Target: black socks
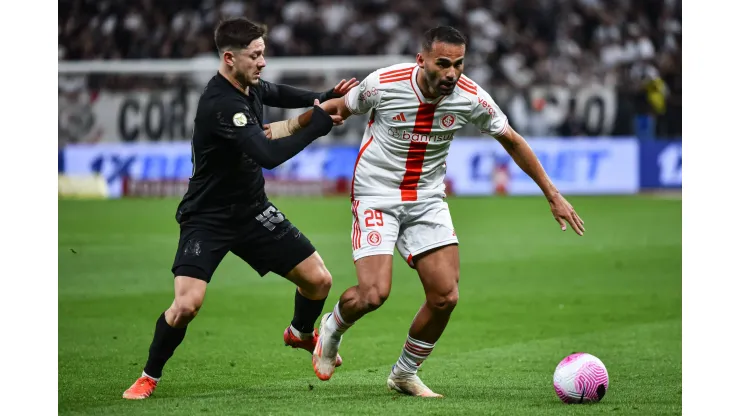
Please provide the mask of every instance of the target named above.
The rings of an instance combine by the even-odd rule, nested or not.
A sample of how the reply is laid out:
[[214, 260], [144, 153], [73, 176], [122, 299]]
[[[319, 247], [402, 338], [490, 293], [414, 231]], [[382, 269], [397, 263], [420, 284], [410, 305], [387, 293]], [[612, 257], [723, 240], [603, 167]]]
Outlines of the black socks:
[[161, 377], [163, 368], [168, 359], [172, 356], [175, 350], [184, 338], [187, 327], [183, 328], [175, 328], [170, 326], [166, 321], [164, 313], [157, 319], [153, 340], [150, 346], [149, 355], [144, 371], [147, 375], [157, 379]]
[[321, 314], [326, 298], [319, 300], [312, 300], [305, 297], [296, 289], [295, 298], [295, 303], [294, 316], [291, 325], [297, 330], [303, 333], [313, 333], [314, 329], [314, 325], [316, 321]]

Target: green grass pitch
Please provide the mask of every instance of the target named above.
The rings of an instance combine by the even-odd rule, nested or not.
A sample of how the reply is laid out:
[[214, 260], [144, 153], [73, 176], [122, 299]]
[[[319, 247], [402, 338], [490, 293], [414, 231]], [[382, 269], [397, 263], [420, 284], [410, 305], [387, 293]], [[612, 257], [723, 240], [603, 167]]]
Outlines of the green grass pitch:
[[[308, 353], [283, 346], [281, 333], [291, 320], [294, 289], [290, 283], [272, 274], [262, 278], [230, 253], [214, 275], [200, 315], [189, 327], [185, 340], [165, 368], [164, 377], [151, 399], [135, 402], [123, 400], [120, 394], [141, 374], [157, 316], [169, 306], [173, 296], [170, 270], [179, 232], [174, 217], [177, 200], [59, 201], [59, 351], [59, 414], [128, 414], [294, 414], [317, 415], [340, 414], [433, 414], [570, 415], [625, 414], [646, 415], [681, 414], [681, 201], [638, 197], [574, 197], [570, 199], [586, 223], [586, 237], [560, 231], [543, 198], [450, 198], [449, 203], [461, 245], [460, 301], [447, 329], [420, 373], [423, 381], [446, 398], [434, 400], [404, 397], [386, 390], [385, 379], [402, 348], [409, 325], [424, 297], [416, 273], [396, 254], [392, 295], [383, 307], [360, 321], [344, 338], [341, 350], [345, 363], [327, 383], [315, 378]], [[274, 198], [276, 205], [316, 244], [335, 280], [324, 311], [329, 311], [342, 291], [356, 282], [351, 256], [351, 216], [348, 198]], [[591, 405], [561, 405], [552, 388], [552, 373], [560, 359], [575, 351], [592, 352], [607, 365], [611, 386], [602, 402]]]

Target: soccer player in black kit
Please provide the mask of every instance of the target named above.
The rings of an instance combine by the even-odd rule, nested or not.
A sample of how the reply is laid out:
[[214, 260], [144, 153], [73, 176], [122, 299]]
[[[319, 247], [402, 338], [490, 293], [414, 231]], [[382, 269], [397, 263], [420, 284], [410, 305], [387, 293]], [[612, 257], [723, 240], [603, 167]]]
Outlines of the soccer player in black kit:
[[[220, 262], [229, 251], [240, 257], [261, 275], [273, 272], [296, 284], [294, 316], [283, 337], [286, 345], [313, 352], [317, 336], [313, 325], [321, 313], [333, 279], [311, 242], [268, 199], [265, 193], [262, 168], [274, 168], [295, 155], [316, 139], [328, 133], [334, 124], [342, 124], [338, 116], [331, 117], [318, 106], [319, 102], [342, 96], [357, 84], [356, 80], [343, 81], [331, 90], [321, 94], [260, 80], [261, 71], [266, 65], [264, 54], [264, 28], [241, 17], [221, 22], [215, 32], [215, 41], [221, 60], [219, 71], [208, 83], [199, 100], [192, 140], [193, 173], [187, 191], [177, 209], [176, 218], [180, 226], [180, 239], [173, 266], [175, 301], [157, 320], [147, 362], [142, 375], [122, 396], [127, 399], [145, 399], [152, 394], [161, 376], [164, 365], [184, 338], [188, 324], [196, 315], [203, 302], [207, 285]], [[314, 106], [312, 110], [291, 121], [262, 126], [263, 104], [274, 107], [299, 108]]]

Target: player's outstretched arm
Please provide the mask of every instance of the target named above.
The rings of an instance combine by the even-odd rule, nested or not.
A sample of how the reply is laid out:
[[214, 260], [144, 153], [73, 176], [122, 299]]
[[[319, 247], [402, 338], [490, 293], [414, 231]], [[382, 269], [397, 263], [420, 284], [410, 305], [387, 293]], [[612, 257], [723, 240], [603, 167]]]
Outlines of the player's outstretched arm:
[[554, 218], [560, 225], [562, 230], [566, 231], [566, 221], [578, 235], [582, 235], [585, 231], [584, 222], [578, 215], [571, 205], [559, 192], [548, 176], [534, 152], [522, 136], [509, 126], [502, 134], [496, 137], [518, 166], [533, 179], [540, 188], [546, 197], [550, 205]]
[[[262, 126], [268, 139], [275, 139], [288, 136], [297, 132], [309, 124], [314, 109], [312, 109], [296, 117], [286, 120], [271, 123]], [[343, 124], [344, 119], [348, 118], [352, 114], [347, 107], [343, 98], [336, 98], [321, 103], [320, 107], [331, 116], [334, 127]]]
[[317, 99], [322, 103], [330, 99], [342, 97], [353, 88], [358, 85], [358, 81], [354, 77], [348, 81], [343, 78], [335, 87], [323, 92], [316, 92], [295, 87], [283, 84], [277, 84], [266, 81], [260, 81], [263, 93], [263, 103], [271, 107], [288, 108], [301, 108], [313, 106], [313, 101]]
[[[330, 99], [321, 103], [320, 107], [333, 117], [334, 125], [341, 125], [343, 120], [354, 114], [363, 114], [378, 106], [382, 94], [379, 90], [378, 85], [378, 77], [377, 73], [371, 73], [358, 88], [354, 79], [344, 85], [341, 81], [335, 88], [339, 88], [340, 92], [347, 92], [343, 97]], [[306, 126], [313, 110], [309, 111], [292, 120], [288, 120], [263, 126], [269, 138], [278, 138], [288, 134], [292, 134], [297, 131]]]
[[229, 124], [227, 120], [221, 120], [219, 128], [222, 137], [235, 142], [239, 149], [245, 153], [261, 166], [268, 169], [273, 169], [293, 157], [316, 139], [327, 134], [332, 129], [332, 118], [318, 106], [317, 99], [314, 108], [306, 123], [306, 127], [291, 135], [279, 139], [269, 140], [259, 125], [254, 123], [248, 124], [246, 120], [235, 125]]
[[[276, 139], [286, 137], [296, 133], [305, 127], [309, 125], [314, 110], [312, 109], [296, 117], [286, 120], [284, 120], [263, 125], [264, 133], [268, 139]], [[334, 126], [342, 125], [344, 119], [337, 115], [330, 115]]]

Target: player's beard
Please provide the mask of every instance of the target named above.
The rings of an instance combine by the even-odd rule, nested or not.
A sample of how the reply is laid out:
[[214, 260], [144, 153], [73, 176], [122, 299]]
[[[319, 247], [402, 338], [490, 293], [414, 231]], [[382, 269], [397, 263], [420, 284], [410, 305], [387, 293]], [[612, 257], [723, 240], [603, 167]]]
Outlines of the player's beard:
[[[456, 80], [453, 82], [448, 84], [440, 77], [436, 77], [432, 78], [428, 76], [426, 76], [427, 85], [432, 86], [434, 90], [433, 93], [438, 96], [441, 95], [451, 95], [454, 90], [456, 84]], [[441, 88], [441, 86], [446, 84], [450, 87], [446, 89]]]
[[256, 74], [261, 72], [261, 70], [257, 68], [258, 69], [252, 69], [245, 73], [245, 77], [249, 86], [255, 86], [259, 85], [259, 81], [260, 77]]
[[251, 86], [251, 83], [249, 82], [249, 78], [246, 74], [241, 72], [237, 70], [237, 71], [234, 72], [234, 79], [244, 88]]
[[256, 75], [257, 69], [249, 69], [243, 72], [238, 70], [235, 73], [234, 77], [244, 88], [251, 87], [258, 85], [260, 79]]
[[[454, 90], [456, 83], [456, 81], [449, 83], [441, 80], [437, 82], [436, 87], [437, 91], [442, 95], [451, 95]], [[442, 87], [445, 86], [444, 88]]]

